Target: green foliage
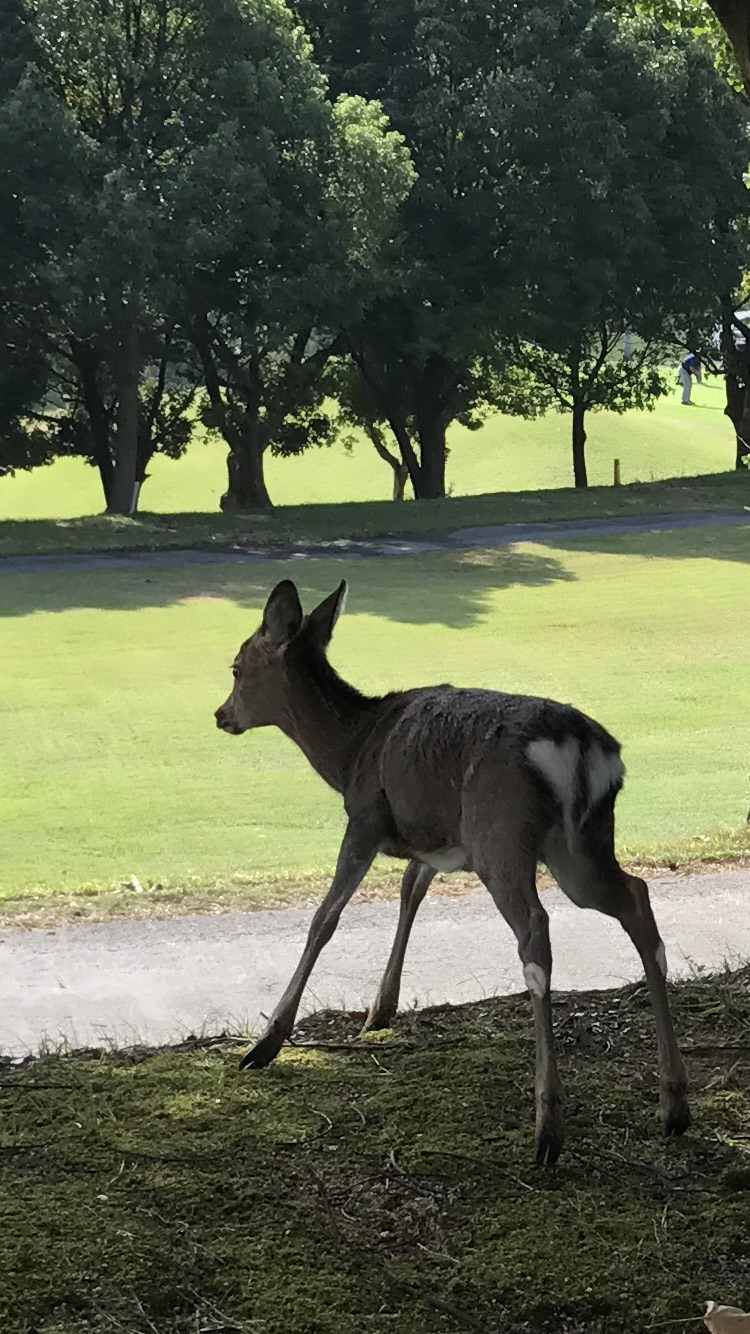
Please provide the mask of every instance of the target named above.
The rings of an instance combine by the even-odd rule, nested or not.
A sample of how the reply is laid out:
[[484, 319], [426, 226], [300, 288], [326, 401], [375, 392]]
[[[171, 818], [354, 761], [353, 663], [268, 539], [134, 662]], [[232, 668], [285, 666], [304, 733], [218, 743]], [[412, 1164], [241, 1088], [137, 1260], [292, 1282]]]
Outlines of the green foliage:
[[[478, 0], [298, 0], [298, 18], [276, 0], [27, 0], [2, 0], [0, 13], [0, 337], [6, 350], [0, 372], [1, 468], [27, 467], [56, 451], [82, 454], [99, 468], [108, 502], [124, 512], [154, 450], [176, 457], [185, 446], [194, 388], [206, 386], [205, 419], [230, 445], [227, 506], [245, 508], [269, 504], [262, 459], [330, 441], [335, 428], [322, 377], [331, 358], [350, 357], [342, 415], [380, 437], [390, 429], [398, 468], [407, 465], [416, 495], [440, 496], [445, 488], [446, 431], [453, 421], [474, 429], [493, 407], [531, 417], [562, 395], [585, 407], [647, 402], [659, 388], [654, 372], [676, 342], [700, 343], [716, 320], [714, 293], [734, 289], [742, 240], [735, 221], [747, 205], [738, 181], [748, 148], [736, 100], [714, 68], [705, 33], [713, 23], [698, 3], [641, 5], [637, 14], [591, 0], [534, 0], [520, 26], [513, 0], [487, 7]], [[627, 327], [641, 334], [639, 360], [617, 370], [609, 349]], [[160, 391], [154, 410], [153, 367], [166, 385], [182, 382], [185, 395]], [[546, 377], [533, 374], [531, 346], [546, 353]]]
[[[503, 384], [486, 371], [498, 349], [524, 337], [560, 357], [598, 358], [593, 335], [604, 325], [605, 343], [630, 323], [649, 339], [654, 367], [658, 348], [713, 319], [717, 293], [737, 272], [732, 223], [745, 206], [740, 181], [744, 148], [731, 98], [698, 43], [594, 8], [587, 0], [533, 4], [519, 26], [515, 4], [446, 3], [426, 0], [383, 7], [372, 0], [353, 0], [335, 6], [324, 0], [298, 0], [333, 86], [378, 97], [413, 150], [419, 178], [401, 211], [399, 291], [374, 304], [349, 345], [367, 385], [375, 420], [389, 422], [420, 495], [439, 493], [447, 423], [503, 399]], [[614, 400], [643, 401], [657, 381], [627, 369], [618, 388], [610, 365], [603, 380]], [[544, 408], [547, 387], [535, 405], [531, 383], [516, 380], [510, 397], [526, 412]]]
[[[305, 427], [320, 427], [308, 398], [317, 360], [304, 358], [312, 336], [329, 343], [345, 312], [372, 295], [377, 253], [387, 238], [393, 209], [412, 181], [408, 155], [378, 108], [353, 97], [331, 105], [308, 42], [281, 0], [143, 0], [114, 0], [103, 9], [93, 0], [30, 0], [37, 42], [34, 81], [23, 85], [12, 108], [13, 160], [20, 165], [6, 192], [25, 201], [20, 240], [26, 247], [24, 280], [15, 273], [15, 302], [29, 348], [43, 347], [38, 376], [20, 406], [8, 403], [5, 420], [22, 432], [20, 410], [53, 389], [58, 403], [45, 438], [61, 450], [83, 453], [99, 466], [108, 502], [121, 508], [155, 448], [177, 456], [190, 434], [185, 412], [194, 395], [161, 394], [155, 411], [149, 365], [182, 371], [192, 387], [205, 377], [217, 424], [253, 410], [257, 424], [267, 416], [267, 444], [297, 450]], [[33, 126], [48, 124], [65, 144], [55, 155], [66, 186], [59, 201], [43, 159], [52, 130], [35, 143]], [[35, 223], [41, 224], [40, 248], [31, 266], [28, 251]], [[35, 301], [25, 299], [33, 266]]]
[[637, 351], [627, 359], [622, 356], [621, 339], [616, 337], [610, 340], [605, 337], [603, 348], [590, 343], [581, 350], [580, 358], [573, 359], [554, 351], [547, 351], [538, 345], [526, 344], [519, 349], [519, 356], [531, 375], [547, 388], [559, 411], [571, 411], [579, 401], [588, 410], [604, 409], [619, 414], [632, 410], [652, 410], [657, 399], [670, 391], [671, 377], [649, 363], [649, 350], [647, 346]]
[[[181, 201], [201, 250], [189, 245], [180, 276], [183, 297], [179, 315], [195, 346], [209, 395], [212, 424], [223, 433], [235, 458], [226, 502], [233, 507], [252, 508], [269, 502], [261, 477], [264, 451], [297, 452], [306, 444], [329, 438], [322, 407], [321, 373], [337, 346], [340, 329], [360, 312], [384, 282], [387, 246], [396, 205], [409, 190], [413, 169], [401, 138], [389, 130], [382, 109], [355, 97], [340, 97], [333, 106], [326, 98], [324, 85], [304, 46], [296, 93], [289, 74], [285, 78], [283, 96], [269, 89], [268, 101], [245, 109], [243, 121], [208, 145], [208, 155], [196, 156], [191, 195]], [[265, 177], [259, 175], [257, 123], [267, 125]]]
[[[573, 410], [575, 484], [586, 485], [584, 413], [591, 408], [609, 407], [614, 411], [650, 406], [667, 387], [658, 369], [681, 349], [707, 345], [720, 316], [718, 294], [736, 285], [744, 258], [736, 223], [747, 207], [742, 175], [747, 153], [747, 136], [738, 133], [735, 102], [694, 41], [626, 19], [617, 24], [607, 16], [588, 24], [581, 38], [576, 91], [562, 111], [565, 145], [556, 157], [552, 187], [537, 220], [542, 248], [546, 228], [545, 280], [523, 322], [533, 347], [521, 347], [519, 357], [550, 387], [561, 407]], [[627, 330], [638, 335], [631, 357], [621, 356]], [[536, 70], [540, 83], [549, 77], [544, 59]]]
[[52, 442], [48, 434], [33, 424], [26, 426], [26, 413], [43, 398], [48, 383], [47, 322], [34, 319], [46, 296], [40, 275], [47, 261], [52, 234], [64, 232], [71, 191], [71, 140], [57, 112], [56, 100], [49, 95], [33, 66], [38, 52], [23, 7], [14, 0], [4, 0], [0, 10], [0, 347], [0, 474], [41, 464], [51, 458]]
[[706, 0], [640, 0], [634, 5], [627, 0], [605, 0], [608, 6], [626, 14], [634, 13], [663, 25], [670, 32], [688, 33], [693, 40], [705, 46], [716, 69], [738, 93], [742, 91], [742, 75], [728, 42], [726, 34]]

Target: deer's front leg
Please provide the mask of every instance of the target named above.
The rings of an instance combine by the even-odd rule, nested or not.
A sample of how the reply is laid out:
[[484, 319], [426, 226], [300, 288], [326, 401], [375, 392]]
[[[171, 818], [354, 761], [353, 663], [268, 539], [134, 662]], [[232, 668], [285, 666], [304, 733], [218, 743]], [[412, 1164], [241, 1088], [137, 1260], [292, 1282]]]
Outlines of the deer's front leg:
[[363, 1031], [382, 1029], [389, 1027], [397, 1013], [404, 960], [411, 929], [419, 907], [436, 873], [434, 868], [411, 860], [402, 878], [400, 910], [396, 934], [390, 957], [377, 994], [368, 1014]]
[[313, 917], [302, 956], [286, 990], [272, 1015], [265, 1033], [251, 1051], [242, 1059], [241, 1068], [263, 1068], [273, 1061], [292, 1031], [304, 989], [319, 955], [334, 933], [342, 911], [369, 870], [382, 840], [382, 825], [376, 818], [370, 816], [350, 821], [340, 850], [335, 874], [329, 891]]

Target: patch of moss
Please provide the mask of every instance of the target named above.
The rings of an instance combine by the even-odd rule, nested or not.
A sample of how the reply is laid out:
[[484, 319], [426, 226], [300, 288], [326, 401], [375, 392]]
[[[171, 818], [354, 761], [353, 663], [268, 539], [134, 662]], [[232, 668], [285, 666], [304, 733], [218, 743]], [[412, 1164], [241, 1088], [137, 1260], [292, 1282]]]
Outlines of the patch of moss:
[[4, 1334], [69, 1334], [125, 1330], [130, 1334], [190, 1334], [237, 1330], [260, 1334], [432, 1334], [467, 1328], [492, 1333], [636, 1334], [661, 1321], [695, 1320], [708, 1297], [742, 1306], [750, 1303], [750, 1079], [750, 968], [730, 976], [678, 985], [672, 996], [694, 1086], [695, 1127], [683, 1141], [665, 1143], [659, 1136], [652, 1015], [641, 990], [555, 998], [556, 1025], [567, 1098], [568, 1144], [558, 1169], [544, 1173], [533, 1165], [533, 1042], [525, 997], [408, 1015], [380, 1042], [357, 1042], [353, 1018], [328, 1014], [305, 1022], [293, 1046], [265, 1073], [241, 1074], [232, 1042], [165, 1051], [47, 1057], [0, 1073], [0, 1328]]

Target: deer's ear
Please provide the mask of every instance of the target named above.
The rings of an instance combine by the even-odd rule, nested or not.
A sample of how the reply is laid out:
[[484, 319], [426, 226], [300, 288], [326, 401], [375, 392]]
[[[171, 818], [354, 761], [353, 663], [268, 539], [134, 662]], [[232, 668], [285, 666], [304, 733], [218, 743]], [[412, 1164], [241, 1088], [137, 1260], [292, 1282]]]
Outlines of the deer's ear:
[[319, 643], [325, 648], [330, 642], [335, 626], [339, 617], [344, 609], [348, 590], [347, 582], [343, 579], [337, 590], [324, 599], [309, 615], [307, 619], [310, 627]]
[[293, 582], [285, 579], [275, 587], [268, 598], [263, 614], [262, 631], [275, 646], [281, 647], [290, 641], [299, 630], [303, 619], [303, 614], [298, 592]]

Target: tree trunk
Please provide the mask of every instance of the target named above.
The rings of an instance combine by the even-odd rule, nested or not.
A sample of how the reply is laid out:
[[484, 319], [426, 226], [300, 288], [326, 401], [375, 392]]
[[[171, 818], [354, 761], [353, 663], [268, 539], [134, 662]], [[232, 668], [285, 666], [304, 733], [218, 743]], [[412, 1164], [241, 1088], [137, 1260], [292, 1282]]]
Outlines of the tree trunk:
[[391, 467], [393, 479], [392, 496], [393, 501], [403, 501], [405, 497], [405, 491], [406, 483], [409, 479], [409, 469], [408, 464], [389, 449], [386, 444], [382, 432], [376, 423], [367, 421], [363, 424], [365, 432], [379, 455]]
[[446, 427], [436, 412], [422, 412], [419, 426], [420, 452], [419, 490], [414, 492], [418, 499], [445, 498]]
[[404, 419], [400, 412], [388, 410], [386, 415], [389, 426], [397, 443], [416, 497], [419, 490], [420, 467], [415, 450], [412, 444], [408, 428]]
[[223, 432], [230, 445], [227, 461], [228, 481], [227, 490], [221, 497], [220, 506], [223, 512], [254, 512], [271, 509], [273, 505], [265, 482], [264, 469], [265, 444], [258, 431], [239, 432], [230, 428]]
[[392, 499], [395, 501], [405, 501], [405, 494], [406, 484], [409, 479], [409, 473], [408, 466], [404, 463], [399, 463], [393, 470], [393, 482]]
[[572, 435], [574, 482], [576, 488], [586, 488], [588, 484], [585, 451], [587, 437], [585, 427], [585, 405], [579, 401], [575, 401], [572, 414]]
[[110, 418], [100, 385], [101, 353], [95, 346], [71, 338], [69, 342], [71, 356], [80, 385], [82, 400], [89, 423], [93, 459], [100, 475], [105, 501], [105, 509], [109, 506], [114, 473], [110, 447]]
[[725, 378], [726, 404], [724, 413], [729, 419], [734, 429], [735, 437], [735, 469], [740, 470], [743, 466], [743, 459], [748, 451], [745, 442], [748, 438], [747, 431], [747, 422], [742, 421], [746, 416], [745, 404], [746, 398], [745, 392], [739, 378], [736, 374], [726, 373]]
[[136, 481], [138, 450], [140, 359], [139, 339], [137, 329], [131, 325], [124, 329], [114, 357], [113, 371], [117, 395], [117, 407], [114, 446], [114, 470], [107, 507], [107, 513], [132, 516], [136, 499]]
[[750, 453], [750, 396], [746, 387], [750, 382], [750, 342], [746, 333], [744, 346], [737, 347], [734, 334], [734, 308], [730, 298], [724, 297], [722, 303], [722, 319], [721, 346], [725, 375], [726, 404], [724, 413], [733, 425], [735, 436], [735, 469], [740, 470], [744, 465], [743, 461]]
[[746, 461], [750, 456], [750, 407], [746, 407], [740, 420], [739, 428], [736, 435], [736, 447], [735, 470], [743, 470], [746, 465]]
[[254, 512], [274, 508], [266, 486], [264, 472], [264, 455], [274, 429], [278, 429], [279, 421], [261, 423], [259, 418], [262, 399], [262, 386], [258, 378], [254, 383], [252, 396], [244, 398], [241, 412], [229, 409], [221, 384], [205, 318], [195, 326], [193, 335], [203, 368], [206, 389], [215, 418], [215, 424], [229, 447], [227, 462], [228, 483], [227, 489], [220, 499], [220, 509], [225, 512]]

